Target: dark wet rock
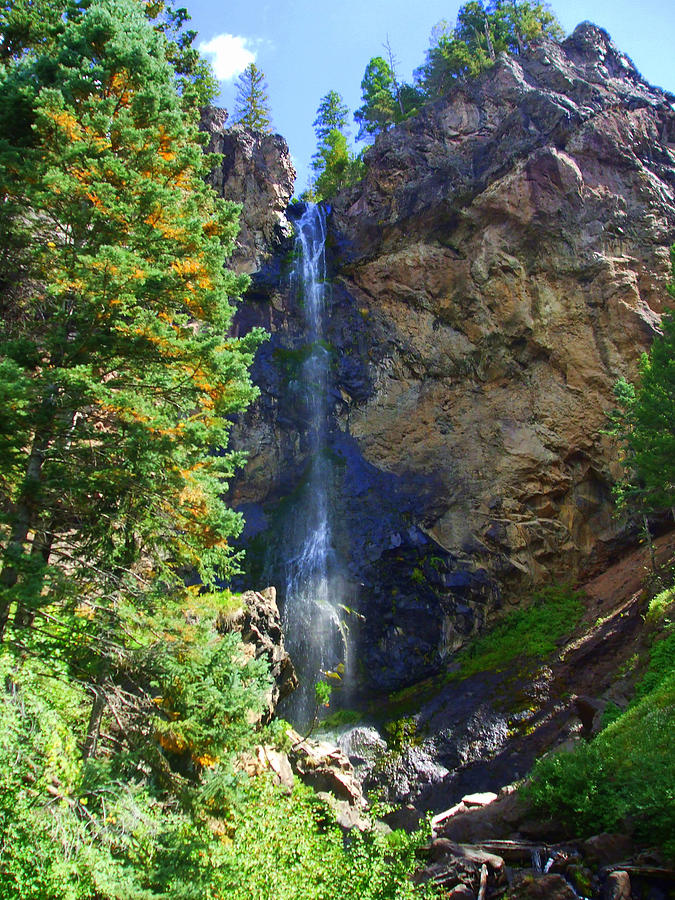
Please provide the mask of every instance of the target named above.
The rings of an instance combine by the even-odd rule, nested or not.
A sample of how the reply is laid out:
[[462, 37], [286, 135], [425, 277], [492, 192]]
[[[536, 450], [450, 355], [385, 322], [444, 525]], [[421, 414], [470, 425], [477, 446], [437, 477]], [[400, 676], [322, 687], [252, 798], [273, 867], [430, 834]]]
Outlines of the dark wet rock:
[[627, 860], [635, 854], [635, 843], [633, 839], [625, 834], [600, 833], [585, 840], [581, 846], [585, 858], [592, 863], [604, 866]]
[[509, 900], [578, 900], [576, 893], [563, 877], [558, 874], [548, 874], [539, 876], [521, 873], [517, 873], [510, 887], [509, 894]]
[[416, 807], [411, 804], [406, 804], [383, 816], [382, 819], [392, 830], [401, 829], [409, 833], [417, 831], [420, 825], [422, 818], [422, 814]]
[[357, 776], [362, 784], [387, 753], [387, 745], [377, 730], [371, 726], [358, 726], [348, 729], [341, 733], [337, 739], [338, 746], [354, 766]]
[[447, 770], [437, 762], [435, 756], [429, 747], [419, 746], [407, 746], [397, 752], [390, 752], [383, 756], [371, 770], [363, 783], [366, 790], [377, 790], [385, 801], [396, 803], [410, 801], [415, 802], [423, 791], [441, 782], [447, 774]]
[[476, 895], [470, 888], [462, 884], [460, 884], [451, 889], [447, 895], [448, 900], [476, 900]]
[[500, 798], [482, 807], [471, 807], [462, 801], [450, 810], [438, 814], [433, 823], [434, 833], [441, 837], [463, 843], [479, 843], [483, 841], [508, 838], [520, 833], [520, 825], [532, 816], [529, 807], [519, 794], [514, 793]]
[[583, 696], [573, 696], [572, 702], [575, 712], [579, 717], [583, 726], [583, 737], [590, 738], [596, 734], [601, 730], [602, 724], [602, 714], [606, 706], [606, 703], [595, 698]]

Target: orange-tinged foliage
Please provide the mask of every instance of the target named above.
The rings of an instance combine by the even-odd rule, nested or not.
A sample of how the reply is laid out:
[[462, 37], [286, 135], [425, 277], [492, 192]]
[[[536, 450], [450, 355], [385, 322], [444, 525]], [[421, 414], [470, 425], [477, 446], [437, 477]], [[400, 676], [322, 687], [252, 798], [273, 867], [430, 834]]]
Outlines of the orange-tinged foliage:
[[158, 128], [159, 136], [159, 146], [158, 153], [166, 162], [175, 159], [175, 154], [171, 149], [173, 140], [171, 136], [167, 134], [165, 127], [161, 123]]
[[191, 276], [208, 277], [200, 258], [189, 257], [189, 258], [175, 260], [171, 265], [172, 269], [181, 276]]
[[118, 101], [118, 106], [128, 106], [130, 98], [129, 88], [131, 88], [129, 74], [123, 70], [114, 74], [111, 79], [108, 88], [107, 95], [117, 97]]
[[47, 115], [54, 123], [57, 127], [61, 129], [69, 140], [74, 142], [82, 139], [82, 129], [74, 114], [66, 110], [48, 110]]
[[104, 210], [103, 204], [101, 200], [95, 192], [91, 191], [88, 191], [84, 193], [90, 201], [94, 207], [100, 210]]
[[205, 223], [202, 227], [205, 234], [210, 237], [220, 235], [222, 232], [222, 226], [216, 220], [212, 220]]
[[215, 766], [219, 762], [219, 758], [211, 755], [207, 753], [204, 753], [200, 755], [193, 755], [192, 760], [196, 763], [205, 768], [209, 768]]
[[182, 736], [168, 733], [158, 735], [158, 742], [163, 749], [176, 753], [182, 753], [188, 748], [188, 744]]

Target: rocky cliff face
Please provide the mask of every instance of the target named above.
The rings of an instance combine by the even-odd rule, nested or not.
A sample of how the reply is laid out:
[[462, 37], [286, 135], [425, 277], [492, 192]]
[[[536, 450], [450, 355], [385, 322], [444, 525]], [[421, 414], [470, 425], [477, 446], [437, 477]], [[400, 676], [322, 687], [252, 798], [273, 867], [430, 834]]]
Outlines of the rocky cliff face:
[[[378, 139], [368, 154], [365, 181], [336, 198], [328, 227], [333, 284], [325, 341], [332, 358], [332, 417], [328, 452], [333, 460], [333, 538], [344, 575], [346, 604], [366, 617], [353, 625], [362, 682], [387, 689], [428, 673], [475, 631], [501, 598], [550, 579], [573, 579], [608, 559], [620, 534], [609, 494], [616, 470], [616, 449], [602, 433], [617, 377], [635, 375], [636, 363], [656, 332], [670, 270], [669, 247], [675, 238], [675, 98], [649, 86], [600, 29], [585, 23], [562, 45], [544, 41], [520, 58], [501, 57], [492, 69]], [[307, 462], [307, 386], [300, 382], [298, 362], [304, 351], [301, 301], [284, 286], [283, 261], [259, 274], [239, 325], [262, 324], [273, 332], [256, 365], [262, 400], [241, 424], [237, 439], [252, 455], [234, 497], [246, 509], [254, 569], [283, 584], [283, 540], [301, 499]]]
[[222, 163], [210, 173], [209, 181], [218, 194], [227, 200], [233, 200], [241, 204], [240, 231], [231, 263], [237, 271], [249, 274], [260, 270], [278, 248], [293, 232], [286, 214], [286, 209], [293, 193], [295, 173], [286, 141], [279, 135], [254, 132], [237, 125], [226, 128], [227, 112], [220, 108], [208, 107], [203, 110], [200, 128], [210, 135], [207, 152], [222, 155]]

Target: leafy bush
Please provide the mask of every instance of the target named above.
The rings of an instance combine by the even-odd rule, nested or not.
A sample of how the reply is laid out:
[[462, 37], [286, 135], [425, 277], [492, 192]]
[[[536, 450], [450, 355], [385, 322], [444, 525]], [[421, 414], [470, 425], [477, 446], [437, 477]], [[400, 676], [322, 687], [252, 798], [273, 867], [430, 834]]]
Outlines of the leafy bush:
[[395, 752], [400, 752], [406, 747], [415, 745], [421, 743], [422, 738], [418, 731], [416, 720], [412, 717], [404, 717], [388, 722], [385, 727], [389, 749]]
[[416, 865], [415, 850], [426, 839], [425, 835], [408, 836], [399, 831], [387, 836], [377, 833], [351, 832], [346, 843], [331, 814], [309, 789], [298, 786], [290, 797], [268, 783], [257, 782], [250, 785], [249, 798], [243, 809], [222, 876], [221, 889], [229, 900], [331, 900], [357, 896], [361, 900], [402, 900], [433, 895], [414, 887], [408, 877]]

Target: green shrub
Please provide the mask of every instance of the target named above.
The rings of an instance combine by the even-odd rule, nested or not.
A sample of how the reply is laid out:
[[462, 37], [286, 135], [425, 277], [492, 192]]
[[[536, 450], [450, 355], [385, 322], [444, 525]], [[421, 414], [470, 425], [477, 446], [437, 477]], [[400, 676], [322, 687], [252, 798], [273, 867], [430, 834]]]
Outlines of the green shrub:
[[425, 835], [408, 836], [399, 831], [387, 836], [377, 833], [351, 832], [346, 843], [331, 813], [308, 788], [298, 786], [290, 797], [268, 783], [257, 781], [250, 784], [248, 801], [244, 807], [222, 871], [221, 892], [229, 900], [322, 900], [342, 900], [347, 897], [357, 897], [361, 900], [403, 900], [433, 895], [413, 887], [408, 876], [416, 866], [415, 849], [427, 839]]
[[400, 752], [406, 747], [421, 743], [422, 739], [418, 732], [417, 723], [413, 717], [404, 717], [390, 722], [385, 725], [385, 731], [387, 735], [387, 742], [390, 750], [396, 752]]

